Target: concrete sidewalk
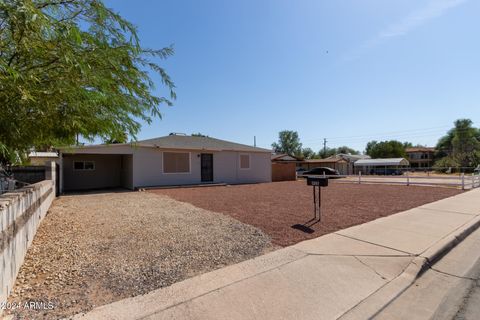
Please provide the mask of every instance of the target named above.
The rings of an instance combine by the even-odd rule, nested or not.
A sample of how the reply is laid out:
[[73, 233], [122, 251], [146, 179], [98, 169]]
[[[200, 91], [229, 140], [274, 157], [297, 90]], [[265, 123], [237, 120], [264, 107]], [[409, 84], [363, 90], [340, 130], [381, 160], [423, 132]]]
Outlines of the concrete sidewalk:
[[462, 194], [315, 239], [302, 242], [257, 258], [201, 275], [152, 292], [148, 294], [123, 300], [97, 308], [84, 315], [76, 315], [77, 319], [365, 319], [373, 316], [410, 286], [420, 273], [480, 225], [480, 188]]

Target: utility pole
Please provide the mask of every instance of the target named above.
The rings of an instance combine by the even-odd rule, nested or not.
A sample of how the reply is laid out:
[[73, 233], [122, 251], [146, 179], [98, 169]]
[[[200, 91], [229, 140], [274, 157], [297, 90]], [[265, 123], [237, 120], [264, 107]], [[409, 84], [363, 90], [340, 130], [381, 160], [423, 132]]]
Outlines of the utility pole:
[[254, 147], [256, 147], [256, 136], [254, 136]]
[[324, 138], [323, 147], [323, 154], [325, 158], [326, 156], [326, 146], [327, 142], [326, 138]]

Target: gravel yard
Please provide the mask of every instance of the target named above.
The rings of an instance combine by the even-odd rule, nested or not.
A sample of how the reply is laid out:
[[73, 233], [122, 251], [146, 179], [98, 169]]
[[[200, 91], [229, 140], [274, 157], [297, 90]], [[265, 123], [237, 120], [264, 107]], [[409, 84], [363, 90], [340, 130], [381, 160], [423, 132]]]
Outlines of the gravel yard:
[[144, 293], [220, 267], [254, 257], [272, 249], [269, 237], [260, 230], [224, 215], [205, 210], [167, 197], [143, 192], [121, 192], [117, 193], [89, 194], [61, 197], [56, 199], [47, 216], [42, 223], [28, 252], [9, 302], [40, 301], [53, 301], [56, 305], [55, 309], [45, 312], [18, 309], [14, 312], [17, 318], [41, 318], [54, 319], [89, 310], [96, 306]]
[[156, 194], [169, 196], [177, 200], [187, 202], [204, 209], [223, 213], [245, 223], [258, 227], [271, 236], [273, 243], [282, 246], [291, 245], [298, 242], [369, 221], [461, 193], [459, 189], [410, 186], [345, 184], [330, 179], [330, 186], [322, 189], [322, 221], [310, 227], [313, 233], [308, 233], [291, 227], [297, 224], [302, 225], [313, 217], [313, 204], [312, 187], [306, 185], [306, 181], [280, 182], [251, 185], [242, 185], [204, 188], [157, 189], [149, 191]]

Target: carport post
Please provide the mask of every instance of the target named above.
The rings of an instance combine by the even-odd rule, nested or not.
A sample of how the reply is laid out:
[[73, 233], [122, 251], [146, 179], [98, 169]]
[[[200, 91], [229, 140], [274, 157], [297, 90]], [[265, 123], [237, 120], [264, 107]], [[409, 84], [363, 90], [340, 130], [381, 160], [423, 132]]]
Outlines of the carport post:
[[361, 175], [362, 175], [361, 171], [359, 171], [358, 180], [358, 184], [361, 184]]

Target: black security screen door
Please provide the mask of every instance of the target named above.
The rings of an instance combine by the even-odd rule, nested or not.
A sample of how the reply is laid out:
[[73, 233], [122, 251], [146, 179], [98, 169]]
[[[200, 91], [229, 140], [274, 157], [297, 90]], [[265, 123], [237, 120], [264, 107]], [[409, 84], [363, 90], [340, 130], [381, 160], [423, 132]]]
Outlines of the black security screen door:
[[213, 180], [213, 154], [201, 154], [201, 181], [204, 182], [212, 182]]

